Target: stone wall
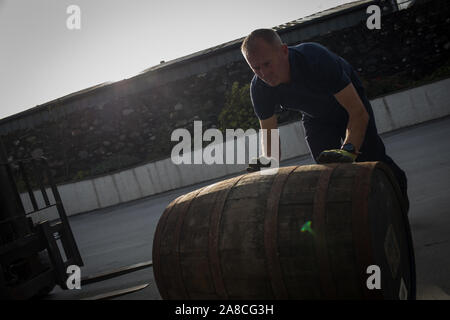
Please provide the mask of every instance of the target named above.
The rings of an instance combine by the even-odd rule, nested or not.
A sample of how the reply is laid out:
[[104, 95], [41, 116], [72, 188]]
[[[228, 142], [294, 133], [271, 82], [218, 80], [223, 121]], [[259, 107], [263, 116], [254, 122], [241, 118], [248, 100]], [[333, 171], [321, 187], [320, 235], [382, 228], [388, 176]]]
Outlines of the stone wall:
[[[119, 89], [126, 92], [126, 82], [100, 89], [110, 93], [109, 99], [99, 99], [95, 104], [78, 108], [69, 113], [58, 112], [58, 104], [45, 111], [47, 120], [34, 128], [20, 128], [2, 137], [10, 157], [16, 159], [43, 155], [47, 157], [57, 182], [70, 181], [86, 178], [169, 157], [174, 143], [169, 140], [173, 129], [184, 127], [192, 131], [194, 120], [203, 120], [203, 130], [218, 125], [217, 120], [225, 101], [225, 96], [235, 81], [245, 85], [252, 79], [252, 72], [243, 60], [221, 66], [209, 72], [192, 76], [133, 94], [117, 96], [112, 91]], [[450, 59], [450, 18], [448, 1], [433, 0], [409, 9], [382, 15], [382, 30], [368, 30], [364, 22], [352, 27], [309, 39], [322, 44], [346, 59], [355, 67], [366, 85], [369, 99], [410, 86], [415, 81], [426, 78]], [[299, 119], [298, 113], [284, 112], [280, 117], [280, 124]], [[98, 95], [99, 89], [83, 95]]]

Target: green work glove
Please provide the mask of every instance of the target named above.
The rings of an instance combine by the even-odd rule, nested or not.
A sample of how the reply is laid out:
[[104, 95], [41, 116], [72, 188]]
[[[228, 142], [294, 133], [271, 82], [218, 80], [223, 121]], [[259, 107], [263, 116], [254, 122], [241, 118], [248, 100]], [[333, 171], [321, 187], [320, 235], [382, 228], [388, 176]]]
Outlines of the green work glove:
[[[247, 168], [246, 169], [247, 172], [253, 172], [260, 171], [261, 168], [271, 167], [271, 161], [274, 160], [273, 158], [269, 157], [262, 156], [257, 158], [252, 158]], [[261, 161], [262, 158], [264, 162], [264, 163], [268, 163], [267, 164], [263, 164]]]
[[334, 162], [343, 163], [350, 163], [355, 161], [358, 155], [359, 154], [349, 152], [341, 149], [334, 149], [330, 150], [326, 150], [322, 152], [321, 153], [316, 161], [320, 164], [327, 163], [336, 163]]

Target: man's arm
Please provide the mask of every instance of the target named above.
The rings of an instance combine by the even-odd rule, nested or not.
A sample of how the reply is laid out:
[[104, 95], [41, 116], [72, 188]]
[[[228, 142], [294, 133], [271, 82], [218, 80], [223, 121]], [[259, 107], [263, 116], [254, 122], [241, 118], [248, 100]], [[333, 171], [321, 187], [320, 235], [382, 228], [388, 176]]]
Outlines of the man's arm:
[[[271, 129], [276, 129], [278, 128], [277, 123], [277, 117], [275, 113], [273, 116], [267, 119], [263, 120], [259, 120], [261, 129], [267, 129], [267, 150], [264, 149], [265, 143], [264, 138], [264, 134], [262, 137], [261, 144], [263, 148], [263, 155], [269, 157], [270, 157], [272, 153], [271, 140]], [[281, 159], [281, 141], [279, 136], [279, 145], [278, 143], [279, 149], [279, 159]]]
[[352, 83], [334, 95], [338, 102], [347, 110], [349, 117], [346, 133], [346, 137], [343, 144], [349, 143], [353, 144], [357, 152], [359, 151], [364, 140], [365, 135], [369, 119], [369, 116], [357, 92]]

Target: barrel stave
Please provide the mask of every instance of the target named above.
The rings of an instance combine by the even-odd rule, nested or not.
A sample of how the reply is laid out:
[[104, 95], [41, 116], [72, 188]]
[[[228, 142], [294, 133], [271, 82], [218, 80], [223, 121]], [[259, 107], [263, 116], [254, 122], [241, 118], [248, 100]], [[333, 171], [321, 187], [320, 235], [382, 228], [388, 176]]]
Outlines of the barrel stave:
[[211, 192], [211, 189], [203, 188], [192, 201], [186, 213], [180, 233], [179, 250], [179, 261], [181, 268], [181, 277], [185, 287], [187, 295], [199, 299], [212, 299], [216, 298], [215, 290], [209, 265], [209, 259], [208, 250], [209, 246], [210, 216], [210, 209], [215, 203], [220, 192]]
[[273, 299], [266, 267], [264, 244], [264, 213], [266, 206], [265, 200], [269, 194], [271, 182], [275, 176], [261, 176], [257, 173], [245, 176], [233, 187], [226, 201], [222, 216], [219, 243], [220, 259], [225, 287], [230, 299], [242, 299], [242, 297], [266, 299]]

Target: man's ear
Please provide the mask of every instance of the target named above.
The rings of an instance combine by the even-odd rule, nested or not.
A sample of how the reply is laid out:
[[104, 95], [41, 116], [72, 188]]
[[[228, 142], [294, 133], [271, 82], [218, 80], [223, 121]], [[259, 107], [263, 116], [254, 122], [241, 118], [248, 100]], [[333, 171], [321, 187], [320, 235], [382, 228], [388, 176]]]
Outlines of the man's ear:
[[288, 50], [289, 52], [288, 48], [289, 47], [285, 44], [282, 44], [282, 50], [284, 55], [288, 55]]

